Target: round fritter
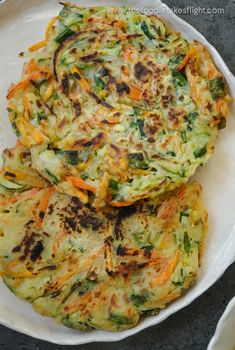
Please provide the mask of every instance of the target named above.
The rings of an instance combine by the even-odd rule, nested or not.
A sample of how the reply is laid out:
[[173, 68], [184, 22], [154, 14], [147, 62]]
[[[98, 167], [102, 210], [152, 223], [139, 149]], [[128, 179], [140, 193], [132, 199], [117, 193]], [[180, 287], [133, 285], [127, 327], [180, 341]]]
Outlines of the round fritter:
[[168, 303], [177, 297], [194, 282], [198, 272], [207, 228], [207, 214], [202, 204], [200, 186], [196, 183], [184, 185], [174, 191], [160, 196], [155, 200], [143, 200], [130, 207], [118, 208], [106, 207], [98, 210], [87, 204], [82, 204], [77, 198], [55, 192], [52, 188], [30, 190], [1, 201], [0, 214], [1, 229], [0, 236], [0, 272], [6, 285], [19, 297], [30, 302], [40, 314], [52, 317], [64, 325], [77, 329], [95, 328], [116, 331], [134, 327], [142, 316], [156, 313]]
[[82, 8], [67, 4], [60, 13], [57, 27], [55, 23], [57, 18], [52, 19], [46, 31], [46, 39], [30, 48], [24, 56], [32, 58], [24, 67], [22, 81], [11, 88], [8, 94], [10, 119], [19, 139], [26, 147], [31, 148], [33, 166], [60, 191], [72, 195], [78, 196], [84, 203], [88, 202], [88, 194], [92, 195], [94, 207], [101, 207], [107, 202], [115, 206], [126, 206], [141, 198], [152, 197], [186, 182], [194, 173], [198, 166], [206, 163], [212, 153], [219, 128], [225, 127], [229, 98], [222, 75], [216, 68], [206, 49], [195, 41], [190, 43], [178, 33], [174, 33], [158, 18], [128, 11], [116, 11], [112, 7]]

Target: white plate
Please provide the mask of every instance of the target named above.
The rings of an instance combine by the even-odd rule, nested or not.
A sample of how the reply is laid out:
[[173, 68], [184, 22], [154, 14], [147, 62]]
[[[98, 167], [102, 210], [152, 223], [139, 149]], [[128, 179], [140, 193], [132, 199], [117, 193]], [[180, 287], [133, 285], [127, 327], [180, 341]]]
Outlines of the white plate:
[[[102, 341], [117, 341], [134, 334], [150, 326], [158, 324], [171, 315], [189, 304], [206, 290], [222, 275], [225, 270], [235, 259], [235, 232], [233, 228], [235, 221], [235, 123], [231, 110], [227, 128], [221, 132], [214, 155], [208, 165], [197, 172], [196, 178], [202, 183], [204, 190], [204, 200], [210, 215], [210, 227], [205, 256], [198, 281], [184, 296], [170, 305], [157, 316], [148, 317], [133, 329], [116, 333], [103, 331], [77, 332], [54, 323], [51, 319], [42, 317], [34, 312], [29, 304], [17, 299], [0, 281], [0, 323], [8, 327], [34, 337], [55, 343], [67, 345], [79, 344]], [[59, 11], [60, 7], [55, 0], [7, 0], [0, 7], [0, 46], [1, 50], [0, 61], [0, 111], [1, 119], [0, 142], [0, 150], [13, 145], [15, 141], [7, 116], [5, 95], [10, 83], [15, 82], [20, 78], [22, 63], [17, 54], [38, 40], [42, 39], [44, 30], [49, 19]], [[235, 99], [235, 80], [216, 50], [208, 43], [204, 37], [191, 26], [173, 14], [167, 13], [167, 7], [158, 0], [130, 0], [98, 0], [89, 2], [89, 6], [96, 4], [128, 5], [138, 7], [142, 6], [162, 9], [162, 17], [173, 27], [184, 34], [189, 39], [196, 39], [207, 46], [214, 58], [217, 65], [226, 78], [232, 94]], [[88, 1], [82, 0], [75, 2], [86, 5]]]
[[208, 346], [207, 350], [234, 350], [235, 348], [235, 331], [234, 333], [235, 327], [235, 296], [229, 303], [227, 306], [225, 311], [219, 321], [214, 335], [211, 340]]

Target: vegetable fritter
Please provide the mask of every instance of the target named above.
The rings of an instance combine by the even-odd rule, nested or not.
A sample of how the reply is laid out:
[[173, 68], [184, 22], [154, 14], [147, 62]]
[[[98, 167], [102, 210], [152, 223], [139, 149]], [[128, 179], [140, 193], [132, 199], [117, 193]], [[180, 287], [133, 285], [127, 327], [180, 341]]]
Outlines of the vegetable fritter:
[[111, 7], [83, 8], [66, 3], [59, 15], [51, 20], [46, 31], [45, 39], [29, 48], [29, 52], [21, 54], [29, 59], [24, 67], [22, 80], [8, 91], [10, 121], [17, 135], [24, 146], [31, 150], [33, 166], [40, 174], [53, 184], [58, 191], [78, 197], [85, 204], [92, 198], [94, 207], [101, 207], [107, 203], [117, 207], [127, 206], [142, 198], [149, 197], [153, 198], [186, 182], [194, 173], [197, 167], [206, 163], [212, 154], [219, 129], [225, 128], [229, 97], [224, 79], [215, 66], [207, 50], [198, 41], [189, 42], [179, 33], [172, 32], [159, 18], [126, 11], [116, 11]]
[[180, 296], [185, 289], [189, 288], [196, 278], [201, 259], [207, 227], [207, 214], [201, 202], [201, 187], [196, 183], [190, 183], [163, 195], [154, 200], [141, 200], [132, 206], [120, 208], [106, 207], [97, 210], [89, 204], [84, 204], [76, 197], [58, 193], [51, 186], [43, 189], [36, 188], [0, 198], [0, 220], [1, 224], [0, 241], [0, 272], [6, 285], [20, 298], [29, 301], [40, 314], [51, 317], [66, 326], [78, 329], [95, 328], [116, 331], [127, 329], [136, 326], [140, 318], [150, 314], [155, 314], [167, 304]]

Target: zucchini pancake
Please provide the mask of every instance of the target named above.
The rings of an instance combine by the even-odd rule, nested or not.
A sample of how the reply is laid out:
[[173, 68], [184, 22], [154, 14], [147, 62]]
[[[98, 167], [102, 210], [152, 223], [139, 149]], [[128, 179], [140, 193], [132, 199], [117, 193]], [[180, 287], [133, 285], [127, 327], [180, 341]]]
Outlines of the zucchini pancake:
[[229, 97], [223, 78], [206, 49], [197, 41], [189, 42], [179, 33], [175, 33], [157, 17], [131, 12], [124, 8], [120, 11], [112, 7], [82, 8], [71, 4], [65, 4], [59, 15], [53, 18], [47, 27], [44, 40], [31, 46], [27, 52], [20, 55], [28, 59], [24, 66], [22, 80], [10, 88], [7, 95], [10, 121], [21, 143], [30, 150], [32, 158], [32, 166], [60, 192], [77, 197], [84, 205], [92, 200], [92, 207], [100, 208], [107, 203], [117, 207], [128, 206], [142, 198], [154, 198], [164, 192], [174, 189], [187, 181], [194, 173], [197, 167], [206, 163], [213, 152], [219, 129], [226, 127]]
[[[76, 329], [96, 328], [112, 331], [118, 331], [136, 326], [140, 318], [156, 313], [171, 301], [177, 298], [195, 281], [200, 263], [207, 229], [207, 214], [201, 202], [201, 187], [196, 183], [186, 184], [173, 191], [161, 195], [154, 199], [144, 199], [129, 207], [117, 208], [106, 206], [101, 209], [93, 208], [89, 203], [83, 204], [77, 197], [59, 193], [50, 186], [45, 187], [42, 179], [41, 187], [30, 188], [30, 182], [25, 182], [23, 190], [15, 190], [9, 194], [10, 186], [6, 184], [0, 196], [0, 273], [7, 287], [20, 298], [30, 302], [39, 314], [54, 318], [57, 322]], [[13, 154], [13, 149], [6, 152]], [[30, 176], [36, 181], [32, 172]]]

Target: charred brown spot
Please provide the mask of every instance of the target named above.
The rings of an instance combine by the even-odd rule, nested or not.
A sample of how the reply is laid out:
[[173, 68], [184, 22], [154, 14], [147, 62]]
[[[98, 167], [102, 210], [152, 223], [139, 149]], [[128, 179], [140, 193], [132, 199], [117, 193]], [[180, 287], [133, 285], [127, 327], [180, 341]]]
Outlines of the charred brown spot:
[[173, 96], [171, 95], [163, 95], [162, 97], [162, 101], [163, 107], [167, 108], [168, 106], [172, 104], [173, 100]]
[[89, 214], [85, 214], [81, 219], [80, 217], [80, 224], [83, 228], [87, 228], [91, 227], [92, 229], [92, 230], [96, 231], [97, 230], [103, 226], [103, 221], [99, 218], [95, 216]]
[[15, 253], [20, 251], [21, 250], [21, 246], [19, 245], [17, 246], [16, 246], [12, 249], [12, 253]]
[[145, 78], [150, 73], [149, 69], [147, 69], [141, 62], [137, 62], [139, 63], [135, 64], [134, 69], [134, 74], [137, 79], [140, 80], [143, 78]]
[[39, 213], [39, 217], [42, 221], [43, 220], [45, 216], [45, 212], [44, 211], [40, 211]]
[[142, 34], [134, 33], [136, 34], [130, 34], [126, 36], [126, 39], [132, 39], [140, 37], [142, 37]]
[[91, 97], [98, 103], [96, 104], [101, 104], [103, 106], [109, 109], [113, 109], [113, 107], [106, 102], [97, 95], [91, 91], [88, 91], [88, 93], [90, 96]]
[[79, 73], [78, 72], [74, 72], [73, 75], [76, 79], [81, 80], [81, 77]]
[[118, 274], [124, 275], [128, 275], [130, 273], [139, 269], [143, 268], [149, 264], [147, 262], [143, 263], [139, 263], [134, 261], [128, 264], [122, 264], [118, 266], [115, 272]]
[[130, 207], [124, 207], [119, 209], [117, 217], [115, 224], [114, 229], [115, 236], [117, 240], [123, 238], [122, 229], [122, 222], [125, 218], [129, 217], [135, 213], [136, 211], [136, 207], [132, 206], [128, 206]]
[[65, 126], [66, 122], [66, 119], [64, 118], [59, 122], [58, 127], [60, 129], [61, 129]]
[[122, 83], [116, 83], [116, 90], [119, 95], [123, 95], [121, 94], [125, 93], [129, 94], [130, 92], [130, 87], [124, 82], [120, 82]]
[[48, 265], [50, 266], [46, 266], [40, 269], [39, 270], [39, 271], [48, 270], [56, 270], [57, 268], [57, 266], [55, 265]]
[[73, 219], [75, 218], [67, 217], [65, 219], [65, 226], [72, 229], [72, 230], [76, 230], [76, 221]]
[[31, 251], [30, 259], [33, 261], [36, 261], [40, 256], [44, 248], [42, 242], [43, 241], [38, 241]]
[[38, 100], [37, 99], [36, 104], [38, 108], [42, 108], [43, 106], [40, 100]]
[[118, 256], [137, 256], [138, 254], [138, 250], [135, 250], [124, 247], [120, 245], [119, 245], [117, 249], [117, 252], [116, 252]]
[[76, 116], [80, 116], [81, 114], [81, 106], [80, 102], [76, 101], [77, 102], [73, 102], [73, 106], [75, 113]]
[[6, 176], [15, 178], [16, 176], [14, 173], [7, 171], [3, 174]]
[[72, 204], [79, 208], [80, 210], [82, 208], [82, 204], [78, 198], [74, 196], [71, 198], [71, 200]]
[[103, 141], [105, 137], [105, 134], [101, 132], [102, 133], [99, 133], [93, 138], [89, 141], [84, 144], [85, 147], [96, 146], [100, 144], [102, 140]]
[[101, 59], [97, 59], [97, 57], [98, 53], [96, 52], [93, 54], [92, 54], [80, 57], [80, 60], [83, 62], [96, 62], [94, 63], [98, 62], [96, 63], [102, 62]]
[[62, 80], [61, 79], [62, 90], [66, 97], [67, 96], [69, 95], [69, 79], [67, 74], [64, 74]]

